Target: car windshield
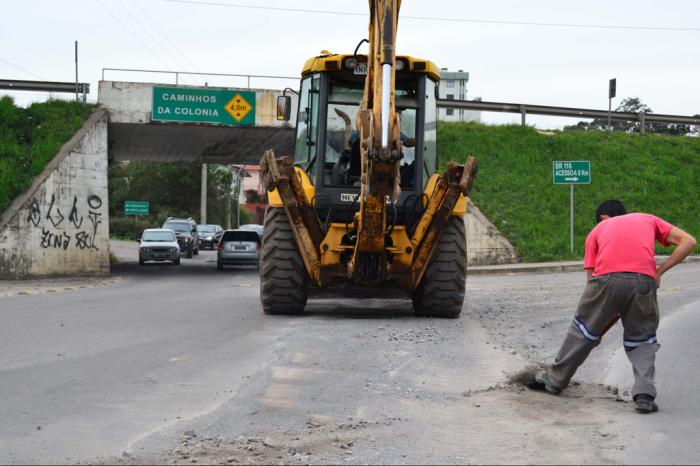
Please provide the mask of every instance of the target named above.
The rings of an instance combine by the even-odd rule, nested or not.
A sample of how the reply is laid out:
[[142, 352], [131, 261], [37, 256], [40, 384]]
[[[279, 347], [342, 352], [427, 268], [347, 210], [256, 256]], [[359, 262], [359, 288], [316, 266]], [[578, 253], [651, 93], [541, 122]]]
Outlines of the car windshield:
[[143, 233], [142, 241], [147, 242], [171, 242], [175, 241], [175, 235], [170, 231], [147, 231]]
[[164, 229], [174, 230], [172, 231], [176, 232], [180, 232], [189, 233], [190, 231], [190, 226], [188, 223], [182, 222], [166, 222], [163, 226]]
[[216, 227], [213, 225], [199, 225], [198, 227], [198, 231], [201, 233], [215, 233], [216, 231]]
[[253, 231], [228, 231], [224, 233], [222, 240], [224, 242], [234, 242], [232, 241], [241, 242], [256, 242], [260, 240], [257, 233]]

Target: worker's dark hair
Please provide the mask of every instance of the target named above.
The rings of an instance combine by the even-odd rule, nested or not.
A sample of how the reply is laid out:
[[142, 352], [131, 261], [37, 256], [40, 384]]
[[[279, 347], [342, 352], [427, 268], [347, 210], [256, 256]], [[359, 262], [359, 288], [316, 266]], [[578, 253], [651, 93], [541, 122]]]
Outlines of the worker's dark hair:
[[627, 211], [625, 207], [620, 201], [616, 200], [607, 200], [599, 205], [595, 214], [597, 224], [601, 221], [601, 216], [606, 215], [610, 217], [613, 217], [627, 214]]

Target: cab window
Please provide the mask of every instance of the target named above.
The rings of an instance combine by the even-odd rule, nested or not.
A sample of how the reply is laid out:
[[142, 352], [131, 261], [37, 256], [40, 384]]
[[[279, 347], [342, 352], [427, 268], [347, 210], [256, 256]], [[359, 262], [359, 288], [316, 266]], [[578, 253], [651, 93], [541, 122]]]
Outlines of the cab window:
[[426, 77], [425, 108], [424, 150], [423, 155], [423, 184], [427, 183], [428, 178], [437, 171], [437, 118], [436, 91], [437, 84], [432, 80]]
[[[344, 83], [331, 81], [329, 89], [328, 105], [326, 123], [325, 152], [323, 174], [325, 186], [359, 186], [361, 173], [360, 160], [360, 141], [359, 132], [355, 126], [356, 116], [363, 96], [364, 88], [363, 83]], [[400, 115], [401, 123], [401, 138], [403, 146], [403, 157], [401, 163], [401, 188], [413, 188], [415, 183], [415, 145], [417, 117], [414, 83], [406, 83], [402, 86], [396, 86], [396, 108]]]
[[313, 167], [315, 163], [317, 150], [316, 143], [317, 137], [319, 98], [319, 80], [318, 76], [311, 76], [303, 79], [300, 93], [295, 146], [295, 163], [300, 166], [313, 178]]

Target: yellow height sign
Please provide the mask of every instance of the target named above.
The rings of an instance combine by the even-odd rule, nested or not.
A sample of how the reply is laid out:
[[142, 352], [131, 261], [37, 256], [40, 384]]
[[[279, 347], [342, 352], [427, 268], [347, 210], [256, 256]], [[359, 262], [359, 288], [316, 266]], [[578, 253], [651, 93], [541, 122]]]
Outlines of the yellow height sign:
[[226, 111], [238, 122], [242, 121], [254, 107], [238, 92], [225, 106]]
[[255, 111], [256, 93], [252, 91], [244, 91], [208, 88], [170, 87], [154, 86], [151, 121], [204, 123], [233, 126], [244, 125], [255, 125]]

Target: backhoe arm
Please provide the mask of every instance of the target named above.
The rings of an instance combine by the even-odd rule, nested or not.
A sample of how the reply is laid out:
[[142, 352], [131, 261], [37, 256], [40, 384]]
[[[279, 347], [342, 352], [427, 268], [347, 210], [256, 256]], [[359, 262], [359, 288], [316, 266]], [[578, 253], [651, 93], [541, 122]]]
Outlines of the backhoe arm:
[[386, 201], [388, 196], [393, 202], [399, 195], [399, 163], [401, 155], [400, 126], [399, 116], [395, 113], [395, 46], [400, 0], [369, 0], [370, 13], [368, 69], [363, 98], [356, 119], [356, 125], [360, 133], [361, 176], [360, 191], [360, 212], [357, 223], [357, 242], [348, 269], [348, 276], [362, 282], [374, 282], [384, 280], [388, 275], [385, 245], [386, 221]]

